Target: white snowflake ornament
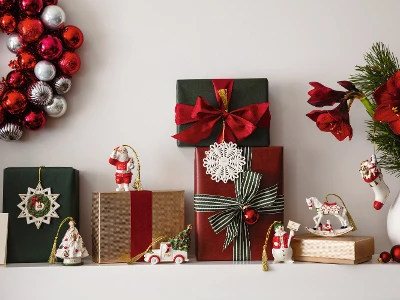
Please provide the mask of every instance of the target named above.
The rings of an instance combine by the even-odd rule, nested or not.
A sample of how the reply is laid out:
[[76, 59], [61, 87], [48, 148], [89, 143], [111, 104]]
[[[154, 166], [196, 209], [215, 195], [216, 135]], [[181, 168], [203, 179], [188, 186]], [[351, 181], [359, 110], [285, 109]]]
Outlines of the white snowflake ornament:
[[39, 182], [38, 185], [35, 189], [28, 187], [28, 192], [25, 194], [18, 194], [22, 201], [17, 206], [22, 210], [18, 218], [25, 218], [28, 225], [34, 223], [39, 230], [41, 223], [50, 224], [51, 218], [60, 218], [56, 211], [60, 206], [60, 204], [56, 202], [60, 194], [52, 194], [50, 188], [43, 189], [42, 185]]
[[217, 182], [222, 181], [226, 184], [228, 180], [234, 180], [239, 177], [239, 173], [243, 172], [243, 167], [246, 163], [246, 159], [242, 154], [242, 149], [237, 149], [237, 144], [231, 142], [227, 143], [223, 142], [221, 143], [215, 143], [210, 146], [210, 150], [205, 152], [206, 156], [203, 160], [203, 166], [206, 167], [206, 174], [210, 174], [212, 179]]

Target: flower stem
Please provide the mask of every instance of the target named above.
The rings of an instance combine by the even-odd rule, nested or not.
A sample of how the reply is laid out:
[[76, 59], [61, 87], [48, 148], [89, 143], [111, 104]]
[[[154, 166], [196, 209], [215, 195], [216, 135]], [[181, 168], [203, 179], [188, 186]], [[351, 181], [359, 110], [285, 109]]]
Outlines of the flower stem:
[[360, 98], [361, 103], [363, 104], [367, 111], [370, 116], [373, 117], [374, 115], [374, 110], [372, 105], [368, 99], [365, 96]]

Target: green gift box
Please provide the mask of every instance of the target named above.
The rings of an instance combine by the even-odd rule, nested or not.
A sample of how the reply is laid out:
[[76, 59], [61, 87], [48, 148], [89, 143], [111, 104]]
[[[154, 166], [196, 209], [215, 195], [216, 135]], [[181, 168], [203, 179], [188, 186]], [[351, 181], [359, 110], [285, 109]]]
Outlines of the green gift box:
[[[17, 167], [4, 169], [3, 194], [3, 212], [9, 213], [8, 237], [7, 246], [7, 263], [22, 263], [45, 262], [48, 260], [58, 228], [63, 219], [67, 217], [73, 217], [77, 223], [79, 220], [79, 171], [69, 167], [42, 167], [40, 173], [40, 183], [44, 191], [49, 188], [51, 193], [49, 196], [47, 192], [42, 196], [34, 190], [38, 187], [39, 179], [39, 167]], [[40, 222], [40, 216], [45, 218], [46, 221]], [[29, 217], [32, 213], [36, 218]], [[24, 198], [26, 203], [22, 205]], [[32, 223], [28, 224], [28, 219]]]
[[[240, 146], [269, 146], [270, 142], [269, 127], [269, 120], [268, 95], [268, 78], [255, 78], [253, 79], [194, 79], [178, 80], [176, 87], [176, 98], [175, 119], [177, 126], [177, 134], [173, 136], [177, 141], [178, 147], [189, 147], [208, 146], [216, 142], [221, 142], [221, 135], [226, 133], [224, 140], [235, 142]], [[225, 101], [219, 91], [226, 91], [228, 97]]]

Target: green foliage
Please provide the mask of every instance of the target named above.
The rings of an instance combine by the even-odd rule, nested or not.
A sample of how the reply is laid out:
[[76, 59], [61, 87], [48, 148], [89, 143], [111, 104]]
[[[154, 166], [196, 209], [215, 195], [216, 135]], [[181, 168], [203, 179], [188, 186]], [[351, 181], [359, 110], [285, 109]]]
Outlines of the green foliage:
[[188, 226], [188, 228], [180, 233], [174, 237], [173, 237], [168, 241], [170, 242], [173, 249], [175, 250], [188, 251], [190, 247], [190, 243], [191, 241], [190, 237], [191, 231], [191, 226]]
[[[382, 43], [375, 43], [372, 47], [369, 53], [365, 54], [364, 58], [367, 64], [364, 66], [356, 66], [357, 73], [349, 78], [356, 86], [360, 90], [364, 92], [369, 101], [373, 104], [374, 111], [376, 106], [373, 96], [375, 89], [384, 83], [396, 72], [400, 69], [398, 60], [395, 55], [391, 52], [387, 46]], [[400, 137], [393, 133], [387, 123], [383, 123], [372, 120], [366, 121], [369, 129], [368, 134], [368, 140], [376, 144], [381, 166], [390, 173], [395, 174], [398, 178], [400, 175]]]
[[364, 57], [366, 64], [365, 66], [356, 66], [356, 70], [358, 73], [350, 77], [350, 81], [354, 83], [357, 87], [359, 89], [364, 92], [368, 99], [374, 101], [370, 103], [375, 103], [373, 97], [373, 93], [375, 89], [387, 81], [394, 73], [400, 69], [397, 57], [391, 52], [389, 48], [380, 42], [374, 44], [371, 49], [370, 52], [365, 54]]

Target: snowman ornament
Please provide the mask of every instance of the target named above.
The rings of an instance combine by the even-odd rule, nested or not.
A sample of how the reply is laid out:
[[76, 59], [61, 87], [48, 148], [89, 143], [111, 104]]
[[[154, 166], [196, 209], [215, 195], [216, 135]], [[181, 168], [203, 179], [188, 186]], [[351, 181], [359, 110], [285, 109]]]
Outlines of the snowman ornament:
[[290, 246], [291, 240], [294, 236], [294, 230], [290, 230], [290, 234], [284, 231], [284, 225], [281, 223], [275, 223], [274, 228], [275, 234], [272, 240], [272, 254], [274, 258], [274, 263], [284, 262], [287, 263], [293, 263], [292, 256], [293, 252]]

